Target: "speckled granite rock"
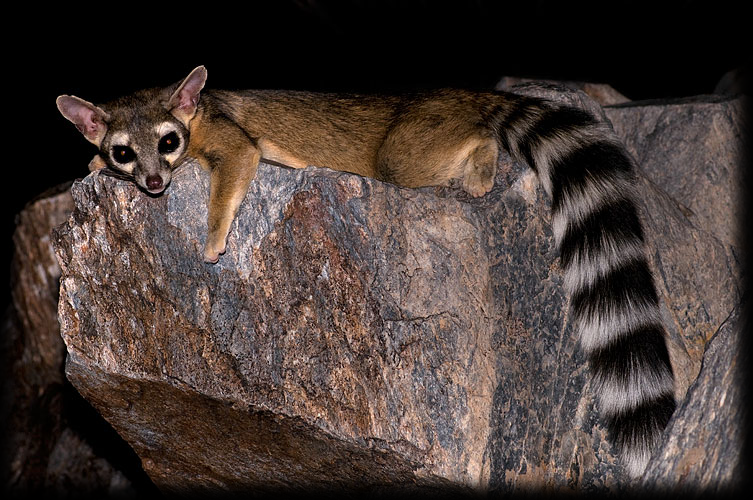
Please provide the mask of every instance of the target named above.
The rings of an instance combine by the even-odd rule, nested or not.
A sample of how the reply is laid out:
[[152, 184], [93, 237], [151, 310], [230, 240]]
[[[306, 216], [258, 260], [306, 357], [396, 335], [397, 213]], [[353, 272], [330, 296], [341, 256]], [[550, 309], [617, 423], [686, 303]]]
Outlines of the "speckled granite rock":
[[654, 457], [642, 479], [643, 485], [657, 491], [679, 493], [692, 497], [715, 495], [719, 497], [733, 493], [749, 482], [745, 465], [742, 446], [749, 437], [748, 391], [746, 385], [750, 359], [749, 344], [743, 345], [743, 335], [750, 332], [751, 325], [744, 308], [736, 308], [711, 339], [704, 356], [702, 368], [698, 377], [688, 391], [688, 395], [670, 424], [661, 452]]
[[[58, 325], [57, 310], [60, 270], [52, 246], [50, 232], [52, 228], [68, 219], [74, 206], [69, 183], [31, 200], [17, 216], [13, 239], [15, 250], [11, 266], [12, 276], [10, 287], [12, 301], [3, 318], [0, 349], [2, 372], [2, 416], [0, 423], [3, 429], [0, 487], [7, 498], [24, 498], [53, 495], [62, 498], [116, 494], [127, 495], [133, 492], [132, 483], [119, 469], [98, 451], [94, 451], [80, 431], [92, 421], [75, 421], [81, 417], [77, 404], [86, 404], [67, 382], [63, 370], [66, 353]], [[91, 409], [95, 419], [102, 419]]]
[[740, 198], [740, 173], [744, 128], [744, 104], [742, 98], [710, 95], [674, 100], [664, 100], [637, 102], [607, 107], [605, 111], [617, 133], [648, 177], [679, 204], [691, 223], [712, 234], [726, 245], [738, 245], [739, 239], [740, 220], [743, 205]]
[[675, 350], [673, 358], [680, 394], [697, 376], [707, 343], [739, 302], [742, 288], [740, 276], [741, 252], [738, 232], [743, 214], [740, 189], [743, 124], [743, 100], [735, 97], [699, 96], [675, 101], [647, 101], [607, 107], [605, 113], [644, 173], [643, 191], [647, 193], [644, 213], [651, 232], [655, 273], [666, 310], [665, 323], [673, 337]]
[[[459, 199], [454, 191], [409, 190], [325, 169], [298, 171], [262, 166], [230, 235], [228, 251], [217, 266], [205, 265], [198, 256], [204, 233], [207, 177], [194, 165], [177, 174], [168, 196], [153, 199], [138, 192], [135, 187], [95, 175], [72, 188], [78, 206], [69, 225], [57, 233], [63, 273], [60, 312], [63, 336], [69, 348], [68, 377], [138, 451], [152, 480], [169, 491], [186, 485], [235, 489], [244, 486], [400, 486], [406, 484], [479, 486], [488, 483], [489, 467], [486, 452], [500, 367], [494, 338], [505, 338], [494, 295], [503, 282], [523, 281], [508, 299], [508, 307], [523, 308], [524, 288], [537, 282], [554, 303], [550, 309], [563, 310], [559, 279], [551, 268], [554, 257], [541, 214], [522, 239], [499, 226], [500, 212], [544, 211], [531, 184], [519, 183], [515, 189], [477, 201]], [[502, 249], [514, 241], [539, 264], [516, 264]], [[556, 332], [559, 327], [542, 312], [528, 315], [529, 328], [545, 319]], [[225, 442], [206, 443], [207, 425], [226, 437]], [[250, 422], [258, 422], [256, 432], [248, 432]]]

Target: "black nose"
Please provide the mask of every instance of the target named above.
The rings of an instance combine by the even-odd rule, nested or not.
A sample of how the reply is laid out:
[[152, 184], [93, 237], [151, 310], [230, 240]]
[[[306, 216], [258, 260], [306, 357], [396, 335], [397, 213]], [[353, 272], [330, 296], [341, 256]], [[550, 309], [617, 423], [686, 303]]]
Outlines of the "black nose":
[[160, 190], [163, 186], [163, 181], [160, 175], [149, 175], [146, 179], [146, 184], [147, 188], [151, 191]]

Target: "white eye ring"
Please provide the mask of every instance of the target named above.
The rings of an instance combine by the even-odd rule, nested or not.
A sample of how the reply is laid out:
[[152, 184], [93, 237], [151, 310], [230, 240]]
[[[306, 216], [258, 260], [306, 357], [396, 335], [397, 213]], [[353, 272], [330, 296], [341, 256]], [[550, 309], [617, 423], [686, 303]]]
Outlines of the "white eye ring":
[[158, 148], [162, 147], [164, 139], [171, 134], [175, 134], [177, 141], [177, 145], [174, 149], [160, 153], [168, 162], [172, 163], [179, 159], [186, 146], [185, 138], [178, 125], [170, 121], [166, 121], [154, 126], [153, 130], [158, 140]]

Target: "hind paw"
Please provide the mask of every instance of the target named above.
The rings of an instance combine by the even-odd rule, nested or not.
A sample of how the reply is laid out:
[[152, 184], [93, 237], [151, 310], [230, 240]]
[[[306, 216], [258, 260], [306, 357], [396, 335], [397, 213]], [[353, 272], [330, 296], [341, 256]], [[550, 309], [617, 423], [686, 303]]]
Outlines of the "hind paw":
[[473, 197], [479, 197], [484, 195], [490, 191], [494, 184], [494, 172], [489, 172], [488, 169], [482, 169], [474, 168], [464, 176], [462, 184], [463, 189]]

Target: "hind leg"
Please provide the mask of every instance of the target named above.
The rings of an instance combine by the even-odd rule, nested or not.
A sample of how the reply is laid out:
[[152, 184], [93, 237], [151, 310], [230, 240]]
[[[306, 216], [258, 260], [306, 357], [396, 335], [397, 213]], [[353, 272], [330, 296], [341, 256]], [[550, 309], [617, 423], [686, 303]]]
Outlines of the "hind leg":
[[465, 159], [462, 171], [462, 186], [464, 190], [472, 196], [479, 197], [490, 191], [493, 186], [496, 172], [498, 156], [498, 146], [495, 140], [489, 138], [480, 140], [477, 146], [472, 149]]
[[377, 154], [375, 170], [377, 178], [406, 187], [461, 185], [465, 191], [475, 197], [482, 196], [492, 188], [496, 171], [499, 144], [489, 131], [454, 115], [450, 118], [440, 116], [431, 122], [422, 115], [414, 119], [404, 118], [389, 131]]

